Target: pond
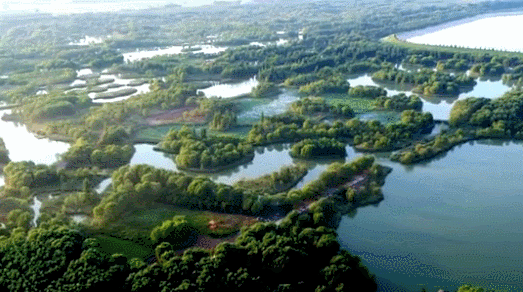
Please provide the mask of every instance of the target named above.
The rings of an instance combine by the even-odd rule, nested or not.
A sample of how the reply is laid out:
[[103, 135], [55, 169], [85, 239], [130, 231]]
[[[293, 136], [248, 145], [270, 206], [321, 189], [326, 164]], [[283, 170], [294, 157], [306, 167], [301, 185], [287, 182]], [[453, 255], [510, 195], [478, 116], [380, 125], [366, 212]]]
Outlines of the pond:
[[393, 172], [389, 175], [383, 188], [385, 199], [378, 207], [372, 206], [358, 209], [354, 218], [345, 217], [338, 230], [340, 243], [346, 249], [362, 258], [365, 265], [384, 282], [392, 282], [402, 287], [395, 291], [420, 291], [424, 284], [430, 292], [439, 289], [451, 290], [465, 283], [471, 283], [491, 289], [506, 289], [510, 291], [523, 291], [523, 274], [521, 270], [523, 255], [519, 251], [523, 249], [523, 211], [523, 188], [518, 175], [523, 172], [521, 161], [522, 143], [507, 142], [477, 141], [459, 146], [444, 156], [418, 166], [407, 167], [379, 157], [378, 162], [393, 168]]

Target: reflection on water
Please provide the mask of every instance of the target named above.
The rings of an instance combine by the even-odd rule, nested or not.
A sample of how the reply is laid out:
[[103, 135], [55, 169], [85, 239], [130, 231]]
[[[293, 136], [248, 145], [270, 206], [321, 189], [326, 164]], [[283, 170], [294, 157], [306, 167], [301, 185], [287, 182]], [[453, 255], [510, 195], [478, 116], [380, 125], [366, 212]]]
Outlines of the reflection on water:
[[173, 156], [165, 153], [153, 150], [154, 145], [146, 144], [136, 144], [135, 147], [136, 151], [130, 162], [130, 165], [144, 164], [152, 166], [163, 169], [177, 171], [177, 168], [172, 158]]
[[[183, 53], [184, 46], [173, 46], [168, 48], [162, 49], [150, 50], [131, 52], [123, 54], [124, 62], [132, 62], [150, 58], [157, 56], [166, 55], [177, 55]], [[200, 53], [207, 54], [216, 54], [227, 50], [227, 47], [218, 47], [211, 45], [196, 45], [192, 48], [199, 48], [199, 50], [194, 51], [190, 52], [194, 54]]]
[[[340, 242], [344, 248], [361, 257], [368, 268], [382, 278], [407, 287], [407, 291], [420, 291], [420, 285], [426, 285], [429, 291], [441, 289], [450, 290], [465, 283], [480, 285], [490, 289], [505, 287], [509, 291], [523, 291], [523, 275], [520, 270], [523, 254], [512, 252], [522, 249], [523, 223], [523, 188], [514, 175], [523, 172], [523, 166], [520, 162], [522, 144], [510, 142], [495, 143], [486, 140], [464, 144], [455, 148], [445, 156], [413, 167], [406, 167], [378, 156], [378, 162], [393, 168], [393, 172], [389, 175], [383, 188], [385, 199], [377, 208], [373, 206], [358, 209], [358, 214], [352, 219], [344, 218], [338, 230]], [[416, 277], [411, 277], [414, 272]]]
[[254, 87], [256, 87], [259, 83], [255, 76], [252, 78], [244, 82], [229, 84], [225, 84], [217, 83], [209, 88], [201, 89], [197, 90], [197, 93], [201, 92], [207, 97], [214, 97], [229, 98], [236, 97], [250, 93]]
[[[31, 133], [27, 131], [26, 126], [11, 122], [4, 121], [0, 119], [0, 136], [4, 141], [8, 150], [11, 161], [32, 161], [38, 164], [51, 164], [57, 161], [57, 155], [66, 152], [69, 147], [69, 144], [62, 142], [52, 141], [48, 139], [38, 139]], [[10, 110], [0, 111], [0, 117], [11, 112]]]
[[[477, 84], [470, 91], [462, 93], [457, 97], [430, 97], [420, 96], [423, 103], [423, 111], [432, 113], [434, 119], [443, 120], [448, 120], [452, 106], [458, 100], [464, 99], [468, 97], [484, 97], [493, 99], [499, 97], [510, 89], [510, 87], [503, 84], [501, 80], [496, 80], [496, 81], [480, 79], [478, 77]], [[351, 87], [359, 85], [369, 85], [382, 87], [386, 89], [388, 96], [404, 93], [409, 96], [413, 94], [408, 88], [398, 86], [394, 84], [387, 84], [377, 83], [373, 81], [370, 75], [366, 74], [366, 75], [355, 77], [348, 80]]]
[[[362, 154], [356, 153], [350, 145], [346, 147], [348, 155], [346, 159], [332, 159], [309, 161], [297, 159], [293, 159], [290, 155], [291, 144], [279, 144], [263, 147], [257, 147], [255, 150], [255, 158], [249, 163], [216, 173], [208, 174], [193, 173], [185, 171], [183, 172], [193, 175], [205, 175], [215, 182], [227, 184], [231, 185], [244, 178], [249, 179], [256, 178], [277, 171], [284, 166], [293, 165], [297, 163], [306, 163], [309, 167], [310, 172], [300, 182], [299, 187], [303, 186], [304, 184], [317, 178], [331, 163], [349, 161]], [[141, 164], [145, 164], [164, 169], [175, 171], [179, 171], [176, 166], [171, 156], [154, 150], [152, 145], [144, 144], [137, 144], [135, 154], [130, 163], [132, 165]], [[108, 184], [111, 179], [107, 179], [103, 184]], [[105, 186], [99, 185], [97, 191]]]
[[[278, 96], [273, 99], [262, 99], [260, 104], [255, 105], [239, 114], [237, 118], [240, 124], [245, 123], [253, 123], [261, 119], [262, 114], [266, 117], [277, 115], [285, 112], [289, 105], [300, 98], [295, 90], [282, 89], [282, 92]], [[261, 100], [260, 99], [248, 98], [241, 101], [243, 103], [255, 103]]]
[[[512, 51], [523, 52], [523, 45], [520, 38], [514, 38], [513, 30], [505, 28], [521, 27], [523, 24], [523, 15], [506, 15], [493, 17], [492, 15], [482, 15], [477, 19], [472, 18], [444, 24], [440, 26], [432, 27], [422, 30], [406, 33], [399, 36], [410, 42], [422, 44], [465, 47], [472, 48], [493, 49], [505, 51]], [[481, 32], [481, 37], [478, 37], [478, 32]], [[520, 14], [522, 12], [515, 12]]]

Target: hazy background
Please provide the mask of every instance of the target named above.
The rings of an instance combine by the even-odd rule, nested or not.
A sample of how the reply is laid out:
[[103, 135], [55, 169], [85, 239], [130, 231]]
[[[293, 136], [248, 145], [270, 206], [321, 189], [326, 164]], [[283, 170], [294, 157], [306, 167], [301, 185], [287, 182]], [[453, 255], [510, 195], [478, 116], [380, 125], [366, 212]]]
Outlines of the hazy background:
[[[200, 6], [213, 4], [215, 0], [151, 0], [147, 1], [143, 0], [132, 0], [128, 1], [110, 0], [18, 0], [14, 1], [9, 0], [5, 1], [0, 1], [0, 13], [23, 13], [39, 11], [53, 13], [75, 13], [90, 12], [113, 11], [128, 9], [143, 9], [153, 7], [157, 7], [172, 4], [187, 6]], [[229, 2], [232, 4], [239, 2], [243, 3], [254, 2], [271, 2], [267, 1], [244, 0], [238, 1], [224, 0], [218, 2]]]

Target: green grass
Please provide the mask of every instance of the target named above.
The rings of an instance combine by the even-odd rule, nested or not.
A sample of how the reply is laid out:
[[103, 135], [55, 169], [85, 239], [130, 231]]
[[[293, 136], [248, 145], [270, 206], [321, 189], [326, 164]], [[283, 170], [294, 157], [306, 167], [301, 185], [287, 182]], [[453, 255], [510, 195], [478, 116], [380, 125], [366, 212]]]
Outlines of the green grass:
[[221, 221], [226, 221], [229, 219], [234, 219], [234, 215], [219, 214], [205, 211], [191, 210], [168, 205], [158, 204], [157, 206], [144, 210], [138, 210], [126, 216], [120, 223], [121, 224], [127, 226], [126, 228], [135, 230], [143, 234], [148, 234], [157, 226], [161, 225], [165, 220], [169, 220], [175, 216], [180, 215], [186, 216], [188, 221], [200, 234], [204, 234], [216, 237], [221, 237], [233, 234], [239, 231], [239, 227], [233, 226], [215, 231], [209, 230], [208, 225], [209, 221], [213, 220], [218, 222]]
[[143, 140], [156, 140], [160, 141], [167, 133], [171, 128], [181, 128], [181, 126], [175, 125], [161, 125], [163, 126], [158, 126], [143, 128], [145, 129], [140, 129], [136, 135], [136, 139]]
[[422, 50], [436, 51], [443, 52], [461, 53], [472, 54], [485, 54], [487, 53], [493, 56], [514, 57], [523, 58], [523, 53], [515, 52], [509, 52], [494, 50], [479, 49], [459, 47], [452, 47], [432, 45], [419, 44], [413, 43], [399, 39], [396, 35], [390, 35], [381, 39], [381, 41], [400, 46], [406, 48]]
[[118, 239], [110, 236], [101, 235], [94, 237], [99, 241], [101, 250], [106, 253], [110, 255], [118, 253], [122, 254], [128, 258], [128, 259], [137, 258], [144, 260], [149, 256], [154, 253], [154, 249], [150, 247], [138, 244], [130, 241]]
[[[171, 128], [178, 130], [184, 125], [182, 124], [171, 124], [169, 125], [165, 125], [149, 127], [139, 130], [136, 135], [134, 139], [141, 140], [146, 140], [150, 141], [153, 140], [161, 141]], [[211, 130], [206, 126], [196, 126], [196, 130], [199, 131], [206, 127], [208, 135], [229, 135], [234, 136], [240, 138], [245, 138], [252, 127], [249, 125], [241, 125], [236, 127], [222, 132], [222, 131]]]
[[325, 95], [324, 97], [326, 101], [333, 105], [339, 105], [337, 104], [347, 105], [351, 107], [355, 113], [360, 113], [369, 112], [373, 110], [374, 108], [372, 104], [373, 100], [365, 98], [351, 97], [347, 95], [341, 94], [332, 94], [330, 95]]

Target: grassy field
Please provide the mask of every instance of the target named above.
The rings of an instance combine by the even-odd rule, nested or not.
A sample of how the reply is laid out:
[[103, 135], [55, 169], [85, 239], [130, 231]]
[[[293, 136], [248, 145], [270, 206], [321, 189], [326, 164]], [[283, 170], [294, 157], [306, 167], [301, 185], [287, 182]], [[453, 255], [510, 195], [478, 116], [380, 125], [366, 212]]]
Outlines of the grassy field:
[[453, 47], [432, 45], [418, 44], [399, 39], [396, 35], [390, 35], [382, 39], [382, 41], [396, 45], [406, 48], [424, 50], [445, 52], [475, 54], [483, 54], [487, 53], [493, 56], [513, 57], [523, 58], [523, 53], [493, 50], [479, 49], [459, 47]]
[[[172, 124], [168, 125], [155, 126], [144, 128], [139, 130], [135, 136], [135, 139], [139, 141], [147, 140], [148, 141], [161, 141], [171, 128], [178, 130], [184, 125], [182, 124]], [[251, 128], [251, 125], [241, 125], [223, 132], [219, 131], [211, 130], [206, 126], [195, 126], [196, 130], [199, 131], [206, 127], [208, 135], [229, 135], [237, 137], [242, 138], [246, 137]]]
[[371, 99], [354, 97], [350, 97], [344, 94], [332, 94], [330, 95], [325, 95], [324, 97], [326, 101], [333, 105], [339, 105], [337, 104], [347, 105], [351, 107], [355, 113], [364, 113], [369, 112], [374, 110]]
[[95, 237], [99, 241], [101, 249], [106, 253], [110, 255], [117, 253], [122, 254], [129, 259], [135, 258], [139, 258], [143, 260], [147, 259], [150, 255], [154, 253], [154, 249], [150, 247], [125, 240], [123, 240], [110, 236], [100, 235]]

